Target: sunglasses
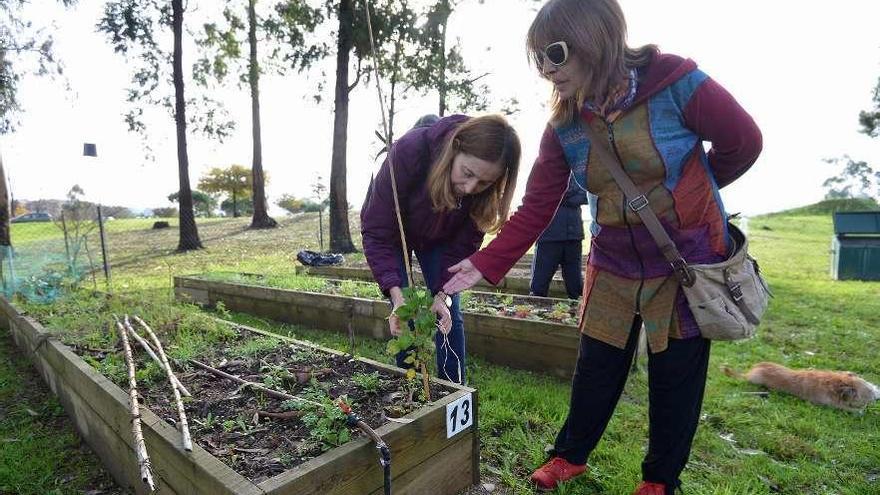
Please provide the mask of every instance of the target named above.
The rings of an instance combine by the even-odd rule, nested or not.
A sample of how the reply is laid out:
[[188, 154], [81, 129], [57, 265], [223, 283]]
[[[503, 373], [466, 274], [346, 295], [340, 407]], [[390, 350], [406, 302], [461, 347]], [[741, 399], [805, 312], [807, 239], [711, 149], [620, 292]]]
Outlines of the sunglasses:
[[567, 61], [569, 57], [569, 47], [565, 41], [559, 41], [549, 44], [544, 48], [540, 62], [546, 60], [551, 64], [558, 67], [563, 66]]

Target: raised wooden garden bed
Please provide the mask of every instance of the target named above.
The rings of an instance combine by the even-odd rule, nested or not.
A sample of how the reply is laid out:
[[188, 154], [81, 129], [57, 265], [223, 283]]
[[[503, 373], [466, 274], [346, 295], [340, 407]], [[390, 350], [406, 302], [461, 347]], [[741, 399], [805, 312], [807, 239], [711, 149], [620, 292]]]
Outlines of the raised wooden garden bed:
[[[175, 294], [179, 300], [212, 306], [220, 301], [229, 309], [294, 324], [345, 333], [350, 325], [355, 334], [375, 338], [390, 339], [386, 320], [391, 310], [387, 301], [261, 286], [257, 276], [252, 283], [226, 282], [190, 276], [174, 278]], [[571, 377], [577, 357], [579, 334], [572, 318], [565, 324], [533, 319], [485, 314], [464, 310], [463, 314], [466, 331], [468, 353], [507, 367], [551, 374], [567, 380]], [[522, 301], [543, 302], [545, 306], [559, 300], [522, 297]], [[520, 305], [511, 305], [513, 310]]]
[[[365, 267], [339, 266], [308, 267], [303, 266], [297, 266], [295, 271], [299, 274], [306, 274], [337, 279], [345, 279], [367, 281], [374, 280], [371, 271]], [[482, 279], [475, 287], [486, 290], [496, 290], [511, 294], [528, 295], [530, 282], [527, 269], [515, 269], [507, 276], [495, 287]], [[550, 297], [567, 297], [563, 280], [554, 277], [550, 284], [548, 293]], [[421, 274], [418, 271], [415, 275], [417, 283], [424, 284]]]
[[[208, 428], [204, 434], [194, 433], [193, 452], [182, 451], [180, 432], [163, 418], [174, 417], [158, 402], [157, 413], [141, 405], [142, 428], [158, 492], [168, 494], [378, 494], [383, 492], [383, 475], [374, 444], [365, 438], [356, 438], [287, 470], [281, 469], [270, 477], [255, 482], [220, 460], [231, 461], [216, 451], [225, 450], [238, 468], [242, 457], [249, 456], [257, 466], [266, 448], [239, 448], [236, 444], [216, 445], [209, 440], [221, 430]], [[32, 362], [75, 423], [77, 429], [121, 486], [139, 493], [146, 493], [134, 453], [127, 393], [93, 367], [34, 320], [23, 315], [5, 299], [0, 298], [0, 324], [9, 329], [16, 343]], [[390, 421], [375, 429], [391, 448], [393, 492], [397, 494], [456, 494], [479, 481], [479, 442], [477, 434], [477, 395], [474, 389], [434, 380], [439, 398], [407, 414], [400, 421]], [[350, 360], [341, 353], [246, 327], [236, 327], [248, 332], [279, 339], [288, 343], [272, 351], [277, 359], [288, 348], [323, 354], [340, 369], [346, 366], [372, 370], [393, 380], [403, 380], [401, 370], [368, 360]], [[202, 372], [190, 372], [180, 378], [193, 394], [193, 401], [187, 404], [188, 413], [205, 406], [200, 399], [218, 393], [216, 380]], [[448, 434], [448, 409], [469, 400], [472, 423]], [[240, 393], [233, 382], [219, 402], [232, 400]], [[265, 430], [277, 432], [286, 426], [264, 419]], [[256, 430], [239, 437], [258, 443]], [[141, 390], [148, 403], [156, 392]], [[267, 457], [264, 462], [277, 465], [278, 461]], [[379, 424], [374, 411], [369, 420]], [[369, 411], [359, 411], [365, 419]]]

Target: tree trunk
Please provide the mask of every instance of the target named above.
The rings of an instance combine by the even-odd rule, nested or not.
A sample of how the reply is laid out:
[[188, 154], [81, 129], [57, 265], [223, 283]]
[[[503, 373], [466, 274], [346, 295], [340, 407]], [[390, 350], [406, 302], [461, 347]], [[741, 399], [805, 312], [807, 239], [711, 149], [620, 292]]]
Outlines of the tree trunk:
[[439, 116], [444, 118], [447, 107], [446, 101], [447, 95], [447, 90], [446, 71], [447, 65], [446, 42], [446, 32], [448, 20], [451, 10], [448, 2], [444, 2], [444, 10], [440, 33], [441, 41], [440, 52], [441, 56], [440, 60], [438, 89], [439, 97]]
[[[9, 193], [4, 169], [2, 159], [0, 155], [0, 246], [5, 247], [11, 246], [10, 223], [9, 223], [11, 216], [10, 212]], [[6, 254], [4, 249], [2, 254]]]
[[179, 238], [178, 251], [188, 251], [202, 248], [194, 216], [192, 194], [188, 172], [188, 160], [186, 134], [186, 122], [183, 71], [182, 50], [183, 0], [172, 0], [174, 48], [173, 53], [173, 81], [175, 89], [175, 117], [177, 137], [177, 147], [180, 189], [179, 194]]
[[330, 251], [348, 253], [356, 251], [352, 241], [349, 227], [346, 176], [346, 156], [349, 95], [348, 76], [350, 51], [353, 45], [353, 30], [354, 16], [352, 0], [340, 0], [338, 13], [339, 19], [335, 97], [334, 125], [330, 183]]
[[253, 149], [252, 176], [253, 190], [253, 216], [250, 228], [255, 229], [273, 228], [277, 226], [277, 222], [268, 215], [265, 191], [265, 179], [262, 166], [261, 125], [259, 95], [259, 66], [257, 58], [257, 48], [256, 29], [257, 21], [255, 11], [256, 0], [248, 0], [248, 17], [249, 29], [248, 33], [249, 47], [249, 82], [251, 90]]
[[237, 198], [236, 189], [232, 189], [233, 212], [233, 216], [234, 218], [238, 218], [239, 217], [239, 213], [237, 207]]
[[388, 136], [386, 138], [386, 146], [390, 146], [394, 139], [394, 121], [396, 102], [396, 93], [399, 68], [399, 62], [401, 47], [399, 42], [395, 44], [395, 50], [393, 58], [391, 79], [390, 81], [391, 87], [389, 101], [388, 132]]

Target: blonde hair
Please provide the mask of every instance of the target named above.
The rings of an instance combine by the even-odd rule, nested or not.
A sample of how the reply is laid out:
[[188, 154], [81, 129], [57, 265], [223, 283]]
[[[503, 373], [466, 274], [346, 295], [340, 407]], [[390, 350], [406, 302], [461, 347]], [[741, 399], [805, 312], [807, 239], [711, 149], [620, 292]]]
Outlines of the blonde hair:
[[571, 55], [589, 68], [588, 95], [579, 90], [574, 98], [562, 99], [555, 89], [551, 98], [552, 114], [551, 121], [558, 124], [569, 123], [575, 119], [586, 98], [601, 105], [616, 84], [628, 77], [629, 70], [647, 65], [658, 51], [656, 45], [645, 45], [634, 49], [626, 45], [626, 22], [622, 11], [616, 0], [550, 0], [539, 11], [529, 29], [527, 37], [527, 50], [531, 60], [541, 72], [543, 49], [549, 44], [559, 41], [566, 41]]
[[431, 169], [428, 178], [428, 186], [434, 212], [452, 211], [458, 207], [459, 202], [454, 191], [451, 176], [453, 163], [457, 153], [464, 153], [486, 161], [498, 164], [503, 171], [500, 177], [489, 187], [475, 196], [471, 203], [470, 216], [482, 232], [495, 233], [507, 219], [516, 183], [521, 151], [519, 139], [515, 131], [504, 118], [498, 115], [488, 115], [470, 119], [460, 124], [447, 141], [437, 161]]

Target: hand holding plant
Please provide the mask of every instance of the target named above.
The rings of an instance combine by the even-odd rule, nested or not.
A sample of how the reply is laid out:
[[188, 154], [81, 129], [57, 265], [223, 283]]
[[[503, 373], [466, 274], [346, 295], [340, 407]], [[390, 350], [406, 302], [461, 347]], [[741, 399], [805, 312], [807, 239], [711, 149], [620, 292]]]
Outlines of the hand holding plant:
[[451, 329], [452, 323], [450, 309], [446, 303], [447, 294], [441, 292], [434, 296], [434, 299], [430, 309], [439, 319], [439, 323], [438, 328], [444, 335], [448, 334]]
[[398, 309], [405, 304], [403, 293], [400, 287], [392, 287], [389, 291], [392, 304], [392, 311], [388, 319], [390, 332], [393, 337], [400, 337], [402, 331], [398, 314]]

